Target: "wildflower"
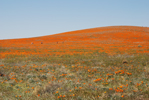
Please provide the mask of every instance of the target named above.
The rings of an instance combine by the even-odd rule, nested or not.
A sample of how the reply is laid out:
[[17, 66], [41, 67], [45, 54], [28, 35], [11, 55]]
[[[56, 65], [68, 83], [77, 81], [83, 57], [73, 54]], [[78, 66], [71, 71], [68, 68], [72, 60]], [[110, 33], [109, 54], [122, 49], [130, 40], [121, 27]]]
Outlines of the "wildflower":
[[66, 97], [64, 94], [63, 97]]
[[121, 88], [123, 88], [123, 86], [118, 86]]
[[80, 90], [82, 87], [79, 87]]
[[88, 69], [88, 72], [92, 71]]
[[91, 86], [92, 86], [92, 84], [88, 84]]
[[138, 92], [135, 90], [133, 90], [133, 92]]
[[97, 82], [101, 80], [101, 78], [97, 78], [99, 79], [94, 80], [94, 82]]
[[128, 87], [128, 84], [126, 84], [126, 87]]

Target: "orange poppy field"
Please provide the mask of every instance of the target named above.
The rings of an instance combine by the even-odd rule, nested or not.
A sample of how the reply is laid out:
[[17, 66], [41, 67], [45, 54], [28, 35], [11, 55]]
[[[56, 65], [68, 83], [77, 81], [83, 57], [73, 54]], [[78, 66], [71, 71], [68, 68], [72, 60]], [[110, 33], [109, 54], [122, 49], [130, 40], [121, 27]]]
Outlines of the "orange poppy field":
[[103, 27], [80, 30], [39, 37], [28, 38], [14, 39], [10, 39], [0, 40], [0, 99], [5, 100], [70, 100], [149, 100], [149, 27], [127, 26], [110, 26], [108, 27]]

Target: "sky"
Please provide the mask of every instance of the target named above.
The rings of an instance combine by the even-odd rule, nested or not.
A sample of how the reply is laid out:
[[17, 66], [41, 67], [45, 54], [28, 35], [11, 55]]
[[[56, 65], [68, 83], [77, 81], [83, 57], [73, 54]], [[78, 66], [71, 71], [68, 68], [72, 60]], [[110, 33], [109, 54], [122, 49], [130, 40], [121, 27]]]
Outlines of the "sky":
[[0, 40], [7, 39], [25, 38], [42, 36], [54, 34], [71, 31], [97, 27], [114, 26], [138, 26], [149, 27], [149, 0], [0, 0]]

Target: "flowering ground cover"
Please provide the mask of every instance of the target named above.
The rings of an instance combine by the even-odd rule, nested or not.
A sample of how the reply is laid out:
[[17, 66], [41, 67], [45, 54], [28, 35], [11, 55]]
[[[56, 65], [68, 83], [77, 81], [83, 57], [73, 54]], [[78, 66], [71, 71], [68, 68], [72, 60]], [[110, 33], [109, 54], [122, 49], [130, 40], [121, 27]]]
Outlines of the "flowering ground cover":
[[54, 99], [63, 100], [100, 100], [132, 100], [149, 99], [149, 27], [119, 26], [112, 26], [110, 27], [104, 27], [82, 30], [75, 31], [40, 37], [31, 38], [17, 39], [0, 40], [0, 99], [8, 100], [10, 99], [14, 100], [18, 99], [23, 100], [37, 100], [35, 99], [44, 100], [56, 100]]

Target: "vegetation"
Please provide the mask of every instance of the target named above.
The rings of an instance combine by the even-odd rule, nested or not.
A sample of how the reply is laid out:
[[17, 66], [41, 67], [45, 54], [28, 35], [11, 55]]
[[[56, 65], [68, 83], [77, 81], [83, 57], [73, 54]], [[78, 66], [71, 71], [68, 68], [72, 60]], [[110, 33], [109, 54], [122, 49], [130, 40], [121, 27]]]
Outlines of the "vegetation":
[[16, 100], [14, 99], [26, 100], [30, 99], [33, 100], [38, 99], [42, 99], [48, 100], [49, 98], [54, 100], [56, 99], [81, 100], [102, 99], [106, 100], [113, 99], [120, 100], [118, 99], [126, 100], [135, 99], [133, 100], [140, 99], [145, 99], [149, 98], [149, 55], [140, 54], [138, 55], [119, 55], [109, 56], [105, 53], [93, 53], [95, 54], [85, 55], [61, 56], [55, 56], [43, 57], [31, 56], [27, 57], [19, 56], [11, 56], [0, 60], [0, 69], [1, 73], [0, 80], [1, 84], [0, 85], [0, 98], [5, 100], [10, 98]]
[[20, 39], [0, 40], [0, 99], [3, 100], [56, 100], [145, 100], [149, 99], [149, 40], [148, 42], [149, 34], [148, 36], [149, 29], [144, 27], [126, 27], [107, 27], [90, 29], [71, 32], [67, 32], [62, 34], [58, 34], [49, 36], [32, 38], [28, 39]]

